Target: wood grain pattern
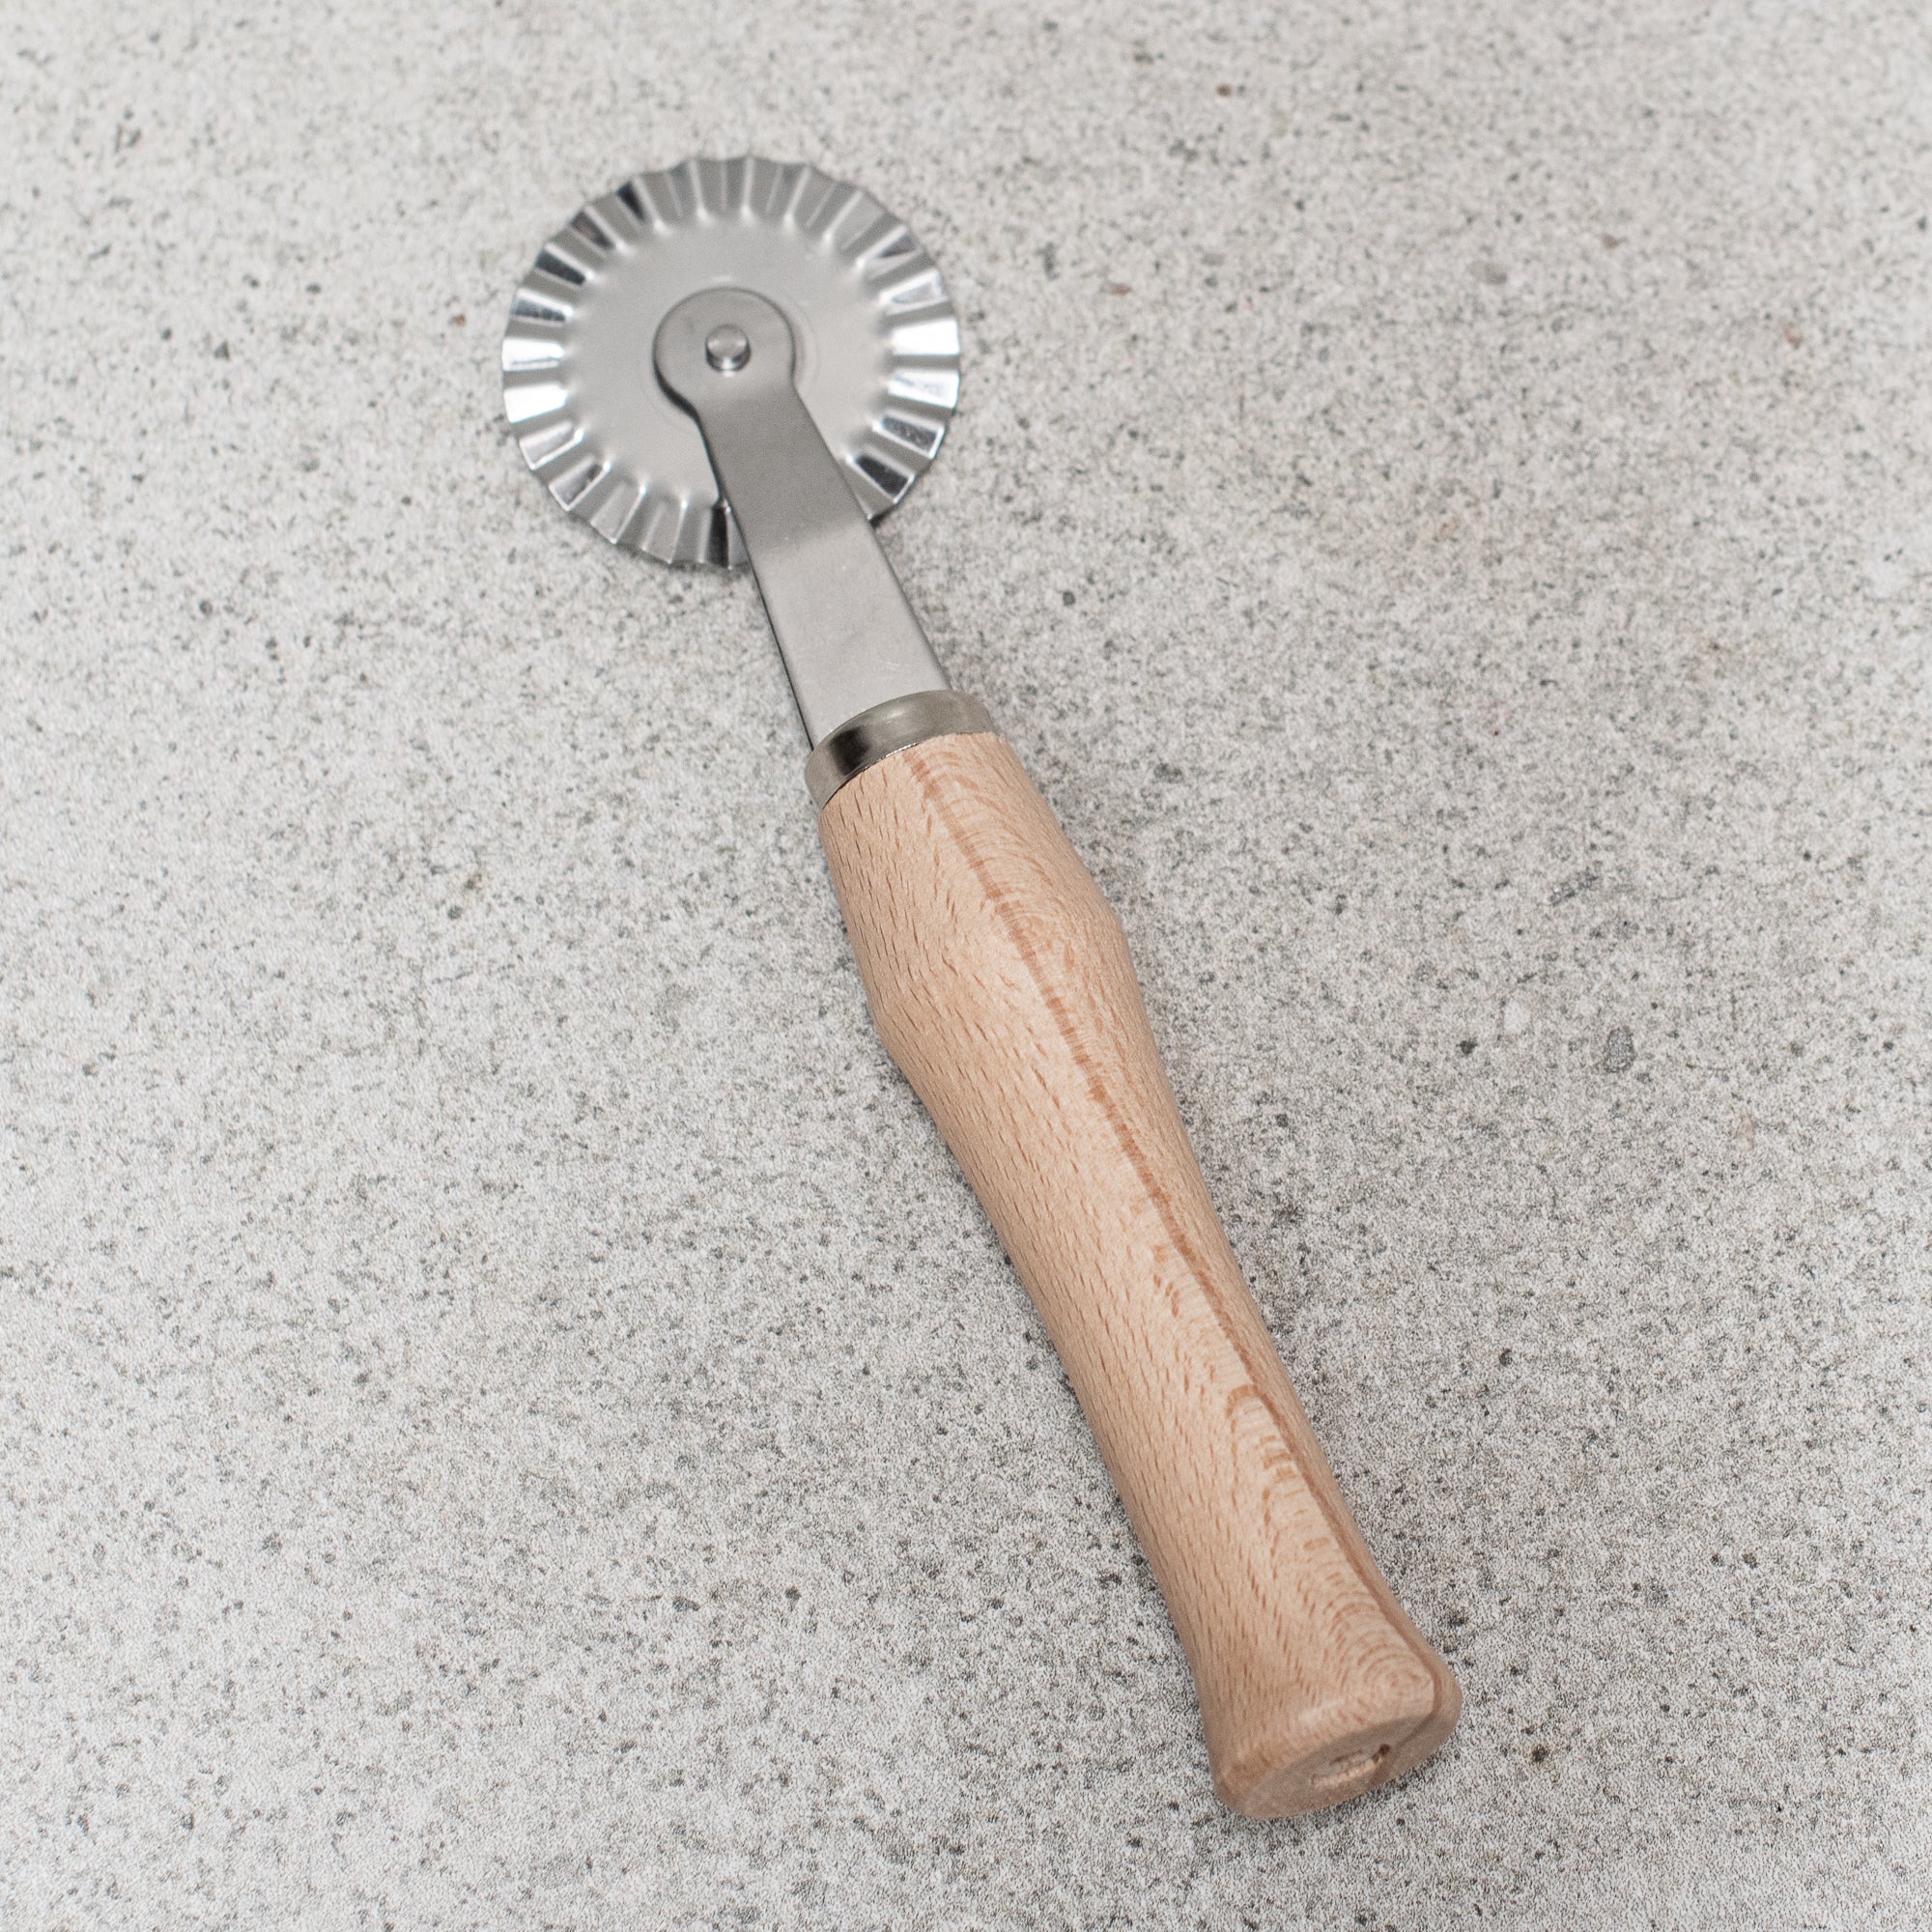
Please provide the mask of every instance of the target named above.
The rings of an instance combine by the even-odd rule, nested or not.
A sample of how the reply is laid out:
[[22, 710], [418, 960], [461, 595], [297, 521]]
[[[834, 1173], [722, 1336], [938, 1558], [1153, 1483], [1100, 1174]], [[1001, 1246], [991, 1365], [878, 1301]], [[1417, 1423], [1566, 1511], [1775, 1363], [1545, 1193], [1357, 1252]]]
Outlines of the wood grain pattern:
[[1005, 741], [982, 734], [939, 737], [895, 753], [843, 785], [821, 813], [822, 841], [875, 1019], [889, 1050], [929, 1110], [987, 1211], [1060, 1353], [1156, 1577], [1194, 1672], [1217, 1792], [1237, 1811], [1280, 1816], [1347, 1800], [1410, 1768], [1449, 1735], [1461, 1706], [1456, 1681], [1395, 1603], [1341, 1497], [1214, 1212], [1153, 1042], [1121, 926]]

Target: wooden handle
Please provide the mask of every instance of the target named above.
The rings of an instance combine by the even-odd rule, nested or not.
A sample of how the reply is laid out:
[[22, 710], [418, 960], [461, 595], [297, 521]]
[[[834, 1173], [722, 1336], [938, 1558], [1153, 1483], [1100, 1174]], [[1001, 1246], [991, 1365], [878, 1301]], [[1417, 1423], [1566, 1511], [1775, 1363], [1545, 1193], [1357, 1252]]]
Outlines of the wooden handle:
[[888, 1049], [932, 1115], [999, 1233], [1059, 1351], [1161, 1589], [1194, 1673], [1217, 1793], [1235, 1809], [1258, 1817], [1288, 1815], [1347, 1800], [1411, 1768], [1448, 1736], [1461, 1707], [1457, 1682], [1399, 1607], [1352, 1522], [1218, 1222], [1151, 1034], [1122, 927], [1006, 742], [988, 734], [939, 736], [894, 753], [842, 785], [821, 812], [821, 838], [873, 1013]]

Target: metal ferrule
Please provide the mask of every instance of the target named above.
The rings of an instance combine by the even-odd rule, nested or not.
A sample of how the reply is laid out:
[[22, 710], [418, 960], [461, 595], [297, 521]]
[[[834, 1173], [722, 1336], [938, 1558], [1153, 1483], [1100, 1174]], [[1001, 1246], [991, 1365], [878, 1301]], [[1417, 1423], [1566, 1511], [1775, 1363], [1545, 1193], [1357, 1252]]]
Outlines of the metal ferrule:
[[975, 696], [952, 690], [928, 690], [890, 698], [866, 710], [838, 726], [818, 743], [807, 761], [806, 780], [815, 806], [822, 810], [833, 796], [850, 780], [897, 752], [934, 737], [993, 732], [996, 728], [988, 709]]

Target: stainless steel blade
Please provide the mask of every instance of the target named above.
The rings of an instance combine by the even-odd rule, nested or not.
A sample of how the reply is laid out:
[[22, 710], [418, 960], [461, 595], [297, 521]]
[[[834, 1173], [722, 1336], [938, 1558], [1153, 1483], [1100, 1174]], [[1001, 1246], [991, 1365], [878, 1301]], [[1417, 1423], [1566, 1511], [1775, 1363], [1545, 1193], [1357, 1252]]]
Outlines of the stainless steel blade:
[[960, 332], [941, 273], [908, 228], [870, 196], [810, 166], [747, 158], [688, 160], [668, 170], [641, 173], [589, 203], [547, 242], [515, 296], [501, 349], [504, 412], [527, 463], [560, 504], [615, 543], [673, 562], [739, 566], [747, 556], [694, 420], [663, 392], [651, 369], [652, 345], [661, 320], [685, 297], [708, 287], [754, 287], [781, 311], [796, 344], [796, 387], [855, 500], [872, 518], [900, 500], [938, 452], [958, 398]]

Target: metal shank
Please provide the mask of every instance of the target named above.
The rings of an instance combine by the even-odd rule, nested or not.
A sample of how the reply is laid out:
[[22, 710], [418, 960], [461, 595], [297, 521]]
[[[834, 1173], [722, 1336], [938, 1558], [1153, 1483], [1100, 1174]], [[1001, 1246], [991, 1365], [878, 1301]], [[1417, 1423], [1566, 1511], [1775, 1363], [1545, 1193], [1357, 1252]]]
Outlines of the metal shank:
[[[814, 747], [841, 724], [880, 703], [916, 693], [948, 690], [948, 682], [866, 516], [793, 385], [794, 349], [790, 330], [779, 309], [747, 290], [714, 288], [685, 299], [666, 317], [657, 333], [653, 355], [660, 382], [697, 420], [719, 482], [746, 546], [809, 738]], [[732, 327], [743, 332], [750, 354], [709, 359], [706, 339]]]

